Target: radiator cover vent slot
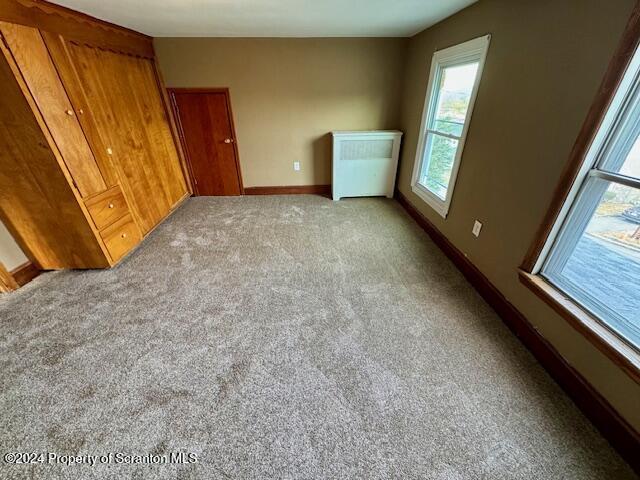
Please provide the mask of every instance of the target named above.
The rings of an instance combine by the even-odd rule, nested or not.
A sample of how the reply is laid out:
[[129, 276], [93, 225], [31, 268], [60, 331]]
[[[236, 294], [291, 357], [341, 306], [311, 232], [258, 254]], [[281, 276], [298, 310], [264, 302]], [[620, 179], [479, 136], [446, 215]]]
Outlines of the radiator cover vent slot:
[[393, 148], [393, 139], [389, 139], [387, 140], [344, 140], [341, 142], [341, 160], [347, 160], [385, 159], [392, 158]]

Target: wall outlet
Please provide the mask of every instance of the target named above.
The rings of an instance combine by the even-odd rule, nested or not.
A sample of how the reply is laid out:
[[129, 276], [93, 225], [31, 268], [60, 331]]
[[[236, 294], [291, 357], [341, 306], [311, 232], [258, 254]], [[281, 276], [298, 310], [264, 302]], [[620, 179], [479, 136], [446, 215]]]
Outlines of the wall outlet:
[[294, 162], [293, 165], [294, 171], [300, 171], [300, 162], [298, 161]]
[[473, 227], [472, 232], [475, 237], [479, 237], [482, 227], [483, 226], [482, 223], [476, 220]]

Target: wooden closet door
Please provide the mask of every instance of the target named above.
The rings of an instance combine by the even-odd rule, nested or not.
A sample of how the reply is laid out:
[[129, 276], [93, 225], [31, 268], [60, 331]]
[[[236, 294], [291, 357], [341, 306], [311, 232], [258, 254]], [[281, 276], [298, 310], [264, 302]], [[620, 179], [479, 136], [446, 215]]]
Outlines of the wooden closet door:
[[0, 185], [0, 217], [31, 260], [44, 270], [66, 268], [98, 268], [107, 267], [108, 263], [72, 189], [66, 179], [57, 156], [49, 147], [49, 134], [33, 113], [37, 106], [32, 99], [24, 94], [27, 88], [9, 51], [0, 44], [0, 83], [2, 90], [0, 97]]
[[122, 188], [130, 203], [134, 216], [142, 231], [146, 233], [159, 223], [187, 193], [187, 188], [159, 89], [153, 60], [108, 51], [67, 41], [60, 37], [45, 34], [45, 39], [65, 84], [75, 104], [87, 106], [83, 121], [89, 124], [87, 130], [95, 130], [98, 135], [86, 135], [94, 148], [104, 149], [118, 174]]
[[34, 28], [2, 22], [0, 22], [0, 29], [15, 61], [43, 118], [82, 197], [86, 197], [102, 191], [107, 188], [101, 172], [77, 119], [77, 115], [70, 102], [39, 31]]

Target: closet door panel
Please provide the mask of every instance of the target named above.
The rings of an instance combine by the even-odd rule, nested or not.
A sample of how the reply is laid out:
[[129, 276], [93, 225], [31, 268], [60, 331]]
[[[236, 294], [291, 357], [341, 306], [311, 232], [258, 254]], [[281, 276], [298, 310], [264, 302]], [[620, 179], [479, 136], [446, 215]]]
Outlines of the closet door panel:
[[[83, 113], [77, 117], [95, 157], [107, 187], [111, 187], [119, 183], [119, 175], [116, 167], [107, 152], [107, 138], [102, 138], [107, 132], [101, 134], [90, 109], [87, 97], [74, 66], [69, 59], [65, 40], [57, 34], [41, 31], [42, 36], [71, 102], [76, 112], [82, 111]], [[99, 110], [105, 106], [100, 104], [96, 104], [93, 108]]]
[[106, 189], [106, 185], [92, 152], [76, 117], [76, 113], [71, 104], [44, 43], [39, 31], [34, 28], [0, 22], [0, 29], [8, 44], [14, 59], [51, 133], [67, 167], [74, 180], [82, 198]]
[[149, 230], [163, 219], [175, 203], [170, 195], [169, 174], [163, 164], [163, 157], [166, 153], [158, 149], [156, 133], [153, 127], [153, 119], [144, 87], [140, 83], [139, 63], [143, 60], [110, 52], [98, 51], [101, 62], [109, 67], [114, 74], [103, 77], [110, 91], [116, 93], [117, 99], [114, 104], [121, 120], [120, 124], [127, 130], [120, 133], [128, 139], [126, 147], [131, 154], [127, 157], [115, 156], [116, 160], [125, 160], [122, 166], [127, 172], [127, 178], [139, 183], [140, 188], [133, 188], [133, 194], [141, 210], [141, 214], [149, 216], [149, 223], [145, 231]]
[[154, 60], [144, 58], [128, 57], [132, 64], [130, 72], [134, 74], [130, 92], [138, 101], [140, 116], [146, 120], [146, 131], [149, 137], [151, 157], [150, 159], [155, 166], [156, 171], [160, 173], [162, 183], [171, 207], [183, 198], [187, 192], [187, 187], [177, 149], [164, 106], [164, 102], [156, 74]]
[[68, 43], [69, 52], [89, 100], [91, 110], [98, 124], [103, 138], [107, 138], [107, 149], [120, 174], [121, 183], [143, 233], [147, 233], [162, 219], [170, 207], [161, 189], [157, 189], [156, 180], [157, 176], [150, 167], [145, 149], [145, 134], [135, 112], [135, 104], [127, 91], [126, 71], [122, 68], [120, 54], [114, 54], [95, 48]]
[[[77, 44], [59, 39], [63, 44], [63, 50], [50, 49], [55, 58], [56, 64], [68, 63], [67, 67], [58, 69], [72, 73], [63, 77], [65, 85], [77, 84], [75, 88], [67, 87], [68, 91], [75, 96], [81, 93], [82, 97], [77, 101], [86, 103], [85, 117], [97, 134], [98, 140], [95, 136], [90, 139], [94, 150], [102, 149], [117, 177], [130, 205], [134, 218], [145, 235], [163, 216], [162, 198], [153, 199], [153, 189], [141, 158], [144, 154], [139, 141], [139, 126], [134, 125], [127, 99], [122, 98], [119, 85], [113, 78], [119, 74], [112, 61], [108, 63], [103, 51], [97, 48]], [[57, 55], [62, 53], [62, 59]]]
[[66, 59], [72, 66], [77, 80], [81, 85], [91, 117], [110, 155], [111, 162], [118, 172], [122, 187], [130, 203], [135, 219], [145, 234], [166, 216], [187, 191], [178, 156], [159, 91], [152, 60], [117, 53], [67, 41], [64, 44]]
[[0, 216], [31, 259], [44, 269], [75, 268], [96, 268], [107, 267], [108, 263], [55, 155], [48, 144], [50, 140], [41, 128], [40, 120], [36, 119], [33, 112], [34, 104], [23, 95], [24, 82], [16, 80], [18, 71], [8, 51], [0, 48], [4, 55], [0, 54], [0, 84], [4, 85], [0, 99], [0, 188]]

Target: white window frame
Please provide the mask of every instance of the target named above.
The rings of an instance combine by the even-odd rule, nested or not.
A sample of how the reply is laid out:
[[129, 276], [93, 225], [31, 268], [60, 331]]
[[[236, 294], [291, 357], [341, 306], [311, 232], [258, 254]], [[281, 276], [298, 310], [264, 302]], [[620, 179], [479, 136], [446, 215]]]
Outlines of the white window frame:
[[622, 156], [621, 150], [628, 148], [633, 144], [638, 136], [640, 121], [640, 50], [637, 50], [632, 59], [587, 153], [585, 159], [538, 259], [531, 273], [541, 276], [593, 315], [601, 325], [622, 340], [636, 355], [640, 353], [637, 348], [629, 342], [627, 335], [637, 336], [637, 327], [632, 326], [624, 319], [606, 305], [590, 297], [582, 291], [580, 286], [573, 284], [561, 276], [562, 268], [572, 253], [574, 245], [580, 240], [584, 230], [608, 185], [617, 184], [640, 190], [640, 180], [617, 173], [612, 173], [607, 167]]
[[[412, 181], [412, 191], [435, 210], [444, 218], [447, 216], [451, 202], [462, 155], [479, 87], [490, 42], [491, 35], [486, 35], [481, 37], [435, 52], [432, 59], [429, 80], [422, 115], [418, 145], [416, 151]], [[451, 138], [459, 141], [445, 200], [441, 198], [419, 183], [420, 174], [424, 158], [428, 133], [446, 137], [443, 133], [434, 131], [427, 128], [436, 112], [438, 96], [437, 86], [441, 75], [444, 68], [470, 63], [478, 61], [478, 69], [469, 104], [462, 132], [459, 138], [453, 134]]]

